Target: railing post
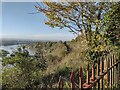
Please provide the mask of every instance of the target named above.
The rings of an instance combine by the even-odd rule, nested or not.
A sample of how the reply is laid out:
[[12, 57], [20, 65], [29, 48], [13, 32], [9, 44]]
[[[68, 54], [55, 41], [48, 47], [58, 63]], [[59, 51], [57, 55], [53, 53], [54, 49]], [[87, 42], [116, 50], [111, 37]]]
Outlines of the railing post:
[[90, 85], [90, 70], [89, 65], [88, 63], [87, 70], [87, 81], [86, 79], [88, 85], [89, 83]]
[[118, 83], [120, 79], [120, 57], [120, 53], [116, 54], [118, 55], [118, 58], [115, 58], [116, 62], [119, 62], [116, 66], [116, 75], [117, 73], [116, 77], [117, 81], [115, 82], [117, 83], [116, 86], [118, 89]]
[[95, 79], [95, 61], [92, 65], [92, 81], [96, 80]]
[[[112, 68], [110, 71], [110, 88], [112, 88]], [[112, 59], [110, 57], [110, 68], [112, 65]]]
[[[100, 62], [100, 75], [104, 74], [103, 73], [103, 68], [104, 70], [103, 65], [104, 67], [103, 63], [104, 65], [103, 58], [102, 56], [102, 60]], [[104, 87], [103, 83], [103, 80], [104, 76], [100, 81], [100, 86], [101, 90], [103, 90], [103, 85]]]
[[[96, 75], [97, 79], [100, 74], [100, 59], [98, 59], [97, 66], [97, 77]], [[100, 81], [98, 81], [97, 86], [96, 86], [98, 90], [100, 90]]]
[[71, 90], [74, 90], [75, 86], [74, 88], [74, 74], [73, 69], [70, 76], [70, 86]]
[[[109, 77], [109, 72], [104, 76], [105, 84], [105, 88], [109, 89], [108, 88], [109, 84], [108, 75]], [[108, 71], [108, 65], [109, 67], [108, 62], [108, 58], [105, 58], [104, 63], [104, 72]]]
[[[114, 66], [112, 69], [112, 88], [114, 84]], [[114, 53], [112, 56], [112, 65], [114, 65]]]
[[[111, 77], [111, 69], [108, 73], [108, 88], [110, 88], [111, 84], [111, 79], [110, 81]], [[108, 58], [108, 70], [111, 66], [111, 61], [110, 56], [109, 54], [107, 60]]]
[[[114, 80], [115, 86], [117, 89], [117, 64], [114, 68]], [[113, 54], [114, 63], [115, 65], [116, 61], [115, 54], [114, 56]]]
[[[94, 81], [95, 79], [95, 61], [92, 65], [92, 76], [91, 81]], [[94, 86], [93, 84], [92, 90], [94, 90]]]
[[82, 67], [80, 67], [79, 76], [79, 86], [80, 90], [83, 90], [83, 86], [81, 85], [83, 85], [83, 81], [82, 72]]

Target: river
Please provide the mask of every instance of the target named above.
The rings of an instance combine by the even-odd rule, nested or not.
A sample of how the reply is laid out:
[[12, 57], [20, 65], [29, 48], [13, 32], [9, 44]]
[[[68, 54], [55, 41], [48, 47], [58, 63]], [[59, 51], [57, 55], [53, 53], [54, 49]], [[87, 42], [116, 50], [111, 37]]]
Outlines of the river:
[[[18, 47], [21, 47], [21, 45], [10, 45], [6, 46], [0, 46], [0, 50], [5, 50], [9, 52], [11, 55], [12, 53], [12, 52], [17, 50]], [[32, 50], [28, 48], [26, 48], [28, 51], [30, 55], [34, 55], [35, 54], [35, 50]]]

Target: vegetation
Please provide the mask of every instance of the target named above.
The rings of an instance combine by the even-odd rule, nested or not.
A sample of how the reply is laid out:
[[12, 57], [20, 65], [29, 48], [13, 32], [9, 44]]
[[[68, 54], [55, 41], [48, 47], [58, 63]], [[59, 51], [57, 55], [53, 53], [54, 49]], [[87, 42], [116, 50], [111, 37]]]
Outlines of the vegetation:
[[9, 56], [8, 57], [5, 55], [2, 60], [3, 67], [3, 76], [2, 74], [3, 82], [3, 88], [21, 88], [25, 89], [34, 88], [38, 88], [44, 86], [43, 82], [47, 86], [51, 87], [51, 85], [56, 88], [56, 84], [60, 75], [64, 77], [66, 82], [66, 83], [65, 87], [69, 87], [68, 83], [69, 76], [69, 72], [72, 70], [76, 71], [75, 72], [75, 76], [77, 76], [79, 67], [82, 66], [83, 68], [83, 75], [85, 80], [85, 70], [84, 70], [86, 67], [88, 62], [92, 62], [96, 60], [102, 56], [106, 56], [111, 53], [119, 52], [120, 50], [119, 46], [120, 44], [120, 12], [120, 2], [114, 3], [91, 3], [73, 2], [63, 3], [51, 2], [53, 3], [48, 2], [44, 2], [43, 5], [44, 7], [39, 6], [35, 6], [39, 11], [44, 13], [47, 16], [48, 20], [47, 22], [46, 20], [46, 24], [54, 28], [55, 27], [59, 27], [60, 29], [65, 28], [69, 29], [72, 33], [78, 34], [78, 37], [68, 42], [61, 42], [63, 41], [57, 42], [47, 42], [35, 43], [30, 45], [31, 48], [35, 48], [37, 50], [34, 56], [30, 55], [28, 51], [26, 50], [24, 46], [21, 48], [17, 48], [19, 49], [15, 52], [14, 52]]
[[[79, 35], [81, 34], [85, 34], [86, 43], [88, 48], [86, 48], [86, 52], [88, 52], [86, 55], [87, 58], [96, 60], [99, 56], [103, 56], [104, 54], [108, 55], [106, 54], [110, 53], [109, 48], [111, 44], [108, 44], [111, 42], [110, 37], [107, 38], [105, 34], [109, 35], [109, 33], [107, 33], [107, 28], [109, 28], [112, 22], [108, 24], [108, 19], [110, 18], [109, 13], [112, 12], [113, 14], [114, 10], [112, 10], [112, 7], [114, 7], [114, 3], [116, 7], [114, 9], [118, 8], [120, 7], [115, 4], [117, 3], [101, 2], [88, 2], [90, 3], [84, 2], [73, 2], [61, 3], [53, 2], [55, 3], [47, 2], [43, 2], [42, 5], [34, 6], [38, 9], [37, 10], [45, 14], [48, 19], [47, 19], [45, 23], [51, 27], [53, 28], [55, 27], [59, 27], [60, 29], [64, 28], [69, 29], [69, 31], [74, 33], [75, 34]], [[118, 11], [114, 13], [117, 13], [118, 15], [118, 16], [115, 15], [115, 18], [113, 16], [114, 21], [116, 17], [117, 19], [119, 15], [119, 11]], [[116, 24], [120, 25], [118, 23]], [[117, 20], [118, 21], [119, 23], [119, 20]], [[119, 3], [118, 4], [119, 6]]]
[[[24, 88], [22, 89], [31, 88], [39, 88], [42, 83], [45, 83], [49, 85], [50, 83], [54, 86], [58, 81], [59, 76], [61, 75], [67, 79], [68, 81], [69, 79], [69, 73], [73, 67], [76, 72], [81, 64], [81, 61], [85, 60], [85, 59], [82, 53], [83, 52], [82, 49], [80, 53], [79, 49], [80, 51], [79, 44], [80, 42], [76, 39], [69, 42], [44, 42], [31, 44], [30, 47], [34, 47], [37, 51], [36, 51], [35, 55], [31, 56], [24, 46], [20, 48], [19, 48], [9, 56], [5, 57], [3, 57], [2, 62], [3, 67], [4, 67], [2, 76], [3, 82], [2, 81], [3, 88]], [[83, 42], [81, 42], [81, 46], [83, 43], [83, 47], [85, 47]], [[87, 63], [85, 61], [84, 68]], [[82, 37], [78, 37], [81, 38], [82, 40]], [[77, 47], [74, 46], [76, 45]], [[84, 63], [83, 61], [82, 63]], [[77, 67], [74, 67], [75, 66]], [[77, 76], [77, 73], [76, 74]]]
[[8, 55], [6, 54], [9, 54], [9, 52], [5, 50], [0, 50], [0, 57], [4, 57]]

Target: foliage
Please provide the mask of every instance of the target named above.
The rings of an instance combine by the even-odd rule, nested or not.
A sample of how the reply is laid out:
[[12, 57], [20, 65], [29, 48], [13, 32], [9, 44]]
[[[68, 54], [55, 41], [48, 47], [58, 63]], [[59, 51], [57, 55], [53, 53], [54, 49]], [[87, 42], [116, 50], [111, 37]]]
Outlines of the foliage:
[[43, 71], [44, 70], [48, 67], [47, 66], [46, 61], [43, 55], [43, 53], [44, 52], [40, 51], [35, 54], [35, 58], [34, 61], [36, 61], [36, 65], [35, 63], [36, 67], [40, 67], [38, 68]]
[[[105, 14], [100, 12], [105, 12], [109, 9], [108, 7], [109, 3], [105, 3], [101, 2], [102, 3], [90, 2], [91, 3], [83, 2], [58, 2], [60, 3], [56, 2], [44, 2], [42, 8], [42, 5], [35, 6], [38, 10], [39, 11], [44, 13], [48, 19], [46, 22], [46, 24], [54, 28], [55, 27], [59, 27], [61, 29], [65, 27], [69, 29], [72, 32], [76, 33], [81, 32], [85, 30], [86, 32], [89, 31], [91, 32], [92, 29], [95, 29], [93, 28], [91, 28], [97, 26], [96, 25], [97, 22], [98, 24], [100, 19], [101, 20], [103, 18], [103, 14]], [[92, 25], [92, 27], [90, 26]]]
[[118, 88], [120, 88], [120, 79], [118, 82]]
[[[120, 14], [119, 9], [120, 11], [120, 2], [115, 2], [117, 3], [112, 3], [111, 7], [110, 8], [106, 14], [104, 16], [102, 21], [103, 23], [101, 24], [102, 26], [99, 33], [97, 35], [96, 33], [96, 38], [92, 37], [94, 38], [90, 40], [92, 40], [92, 47], [90, 47], [89, 54], [90, 56], [91, 54], [93, 60], [93, 58], [97, 58], [97, 56], [99, 57], [104, 55], [105, 56], [106, 56], [111, 53], [115, 53], [119, 52], [120, 38]], [[91, 50], [93, 51], [90, 51]]]
[[2, 88], [23, 88], [26, 84], [25, 85], [26, 78], [23, 77], [21, 71], [18, 69], [13, 67], [11, 68], [5, 68], [3, 73], [2, 74]]
[[[34, 82], [37, 80], [37, 76], [38, 76], [40, 71], [42, 71], [46, 69], [46, 64], [45, 66], [44, 58], [40, 57], [39, 55], [34, 56], [30, 56], [28, 51], [25, 48], [25, 47], [21, 48], [17, 48], [19, 49], [11, 55], [13, 56], [8, 57], [4, 57], [2, 60], [3, 68], [4, 66], [3, 71], [3, 76], [2, 74], [3, 82], [3, 87], [5, 88], [9, 87], [10, 88], [30, 88], [28, 87], [32, 88], [34, 86]], [[39, 57], [36, 58], [36, 56], [39, 56]]]
[[47, 18], [46, 22], [45, 23], [51, 27], [53, 27], [51, 28], [58, 27], [61, 29], [65, 28], [70, 30], [69, 31], [79, 35], [82, 34], [82, 35], [85, 34], [85, 38], [87, 42], [86, 44], [87, 44], [89, 48], [84, 52], [88, 52], [86, 54], [86, 58], [87, 56], [89, 60], [94, 60], [94, 56], [97, 56], [97, 59], [102, 53], [102, 55], [107, 52], [108, 54], [108, 50], [109, 46], [107, 46], [109, 42], [105, 37], [103, 33], [106, 33], [103, 31], [104, 25], [104, 16], [110, 9], [110, 5], [111, 7], [112, 3], [106, 2], [88, 2], [90, 3], [84, 2], [59, 2], [61, 3], [55, 2], [45, 2], [44, 1], [43, 6], [38, 4], [38, 6], [36, 5], [37, 10], [45, 14]]
[[9, 52], [5, 50], [0, 50], [0, 57], [4, 57], [8, 55], [6, 54], [9, 54]]
[[107, 38], [109, 38], [111, 44], [115, 46], [119, 46], [120, 44], [120, 2], [116, 3], [114, 3], [111, 8], [111, 9], [105, 16], [105, 24], [106, 22], [105, 26], [106, 24], [106, 28], [105, 31], [106, 29], [106, 34], [105, 34]]
[[66, 80], [64, 87], [65, 88], [67, 89], [65, 90], [69, 90], [70, 87], [68, 82]]

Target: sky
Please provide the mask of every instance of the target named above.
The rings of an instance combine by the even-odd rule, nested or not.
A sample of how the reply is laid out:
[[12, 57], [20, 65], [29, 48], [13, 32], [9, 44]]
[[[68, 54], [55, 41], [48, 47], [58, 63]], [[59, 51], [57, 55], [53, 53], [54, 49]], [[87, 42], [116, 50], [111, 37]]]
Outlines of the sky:
[[[66, 29], [61, 30], [58, 28], [54, 28], [54, 29], [44, 24], [44, 22], [47, 18], [43, 15], [45, 14], [39, 13], [35, 14], [31, 14], [29, 13], [33, 13], [38, 11], [34, 8], [34, 5], [38, 5], [34, 2], [2, 2], [2, 9], [1, 11], [0, 9], [0, 14], [2, 10], [2, 25], [1, 24], [0, 22], [0, 26], [2, 26], [2, 36], [4, 38], [15, 38], [24, 39], [41, 40], [61, 40], [65, 41], [66, 40], [70, 40], [72, 39], [76, 37]], [[1, 7], [1, 3], [0, 5]]]

